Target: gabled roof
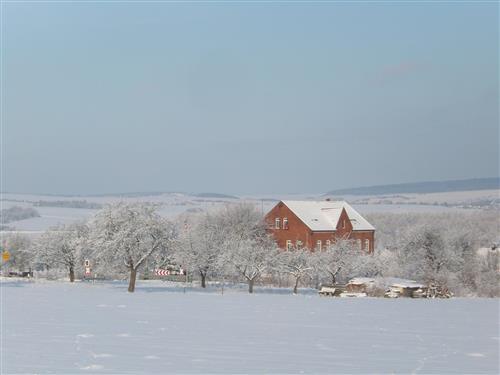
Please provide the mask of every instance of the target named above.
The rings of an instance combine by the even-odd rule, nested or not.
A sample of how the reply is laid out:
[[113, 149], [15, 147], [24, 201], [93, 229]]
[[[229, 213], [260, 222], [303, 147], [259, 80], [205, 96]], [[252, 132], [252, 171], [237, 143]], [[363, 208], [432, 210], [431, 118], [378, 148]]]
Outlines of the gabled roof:
[[355, 231], [372, 230], [376, 229], [352, 207], [346, 201], [296, 201], [286, 200], [282, 202], [302, 221], [313, 231], [335, 231], [343, 209], [345, 209], [348, 216]]

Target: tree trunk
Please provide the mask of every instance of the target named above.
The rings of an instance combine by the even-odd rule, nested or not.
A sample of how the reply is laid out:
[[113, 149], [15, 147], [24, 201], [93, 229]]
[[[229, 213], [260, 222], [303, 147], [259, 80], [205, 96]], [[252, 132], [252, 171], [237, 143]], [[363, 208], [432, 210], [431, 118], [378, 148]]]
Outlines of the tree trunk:
[[201, 286], [202, 288], [206, 288], [206, 274], [202, 272], [200, 272], [201, 280]]
[[293, 291], [293, 294], [297, 294], [298, 292], [298, 286], [300, 278], [301, 277], [299, 277], [295, 279], [295, 283]]
[[250, 279], [249, 281], [248, 279], [249, 293], [253, 293], [254, 281], [254, 279]]
[[330, 276], [332, 277], [332, 285], [335, 285], [337, 282], [337, 272], [333, 273], [334, 272], [330, 272]]
[[70, 282], [74, 282], [75, 278], [74, 270], [73, 267], [70, 267], [69, 270], [69, 276]]
[[137, 270], [135, 268], [131, 268], [130, 271], [130, 276], [129, 283], [128, 292], [134, 292], [135, 288], [136, 278], [137, 274]]

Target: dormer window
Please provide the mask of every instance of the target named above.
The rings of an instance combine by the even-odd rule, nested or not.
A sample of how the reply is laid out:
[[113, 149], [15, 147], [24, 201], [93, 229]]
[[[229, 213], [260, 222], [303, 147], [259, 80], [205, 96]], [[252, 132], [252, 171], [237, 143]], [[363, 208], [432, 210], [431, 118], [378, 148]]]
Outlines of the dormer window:
[[280, 229], [280, 225], [281, 221], [280, 218], [275, 218], [275, 229]]
[[288, 229], [288, 220], [285, 216], [285, 218], [283, 218], [283, 229], [286, 230]]

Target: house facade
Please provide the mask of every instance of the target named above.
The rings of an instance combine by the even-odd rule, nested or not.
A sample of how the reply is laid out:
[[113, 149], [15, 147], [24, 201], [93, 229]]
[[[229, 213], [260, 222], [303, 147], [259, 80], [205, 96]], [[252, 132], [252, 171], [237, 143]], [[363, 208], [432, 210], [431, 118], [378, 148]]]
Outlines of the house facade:
[[279, 247], [283, 249], [290, 249], [294, 247], [303, 247], [313, 250], [321, 250], [331, 245], [338, 239], [347, 239], [355, 241], [360, 249], [372, 254], [374, 250], [375, 228], [345, 201], [286, 201], [281, 201], [268, 212], [265, 217], [269, 230], [273, 235]]

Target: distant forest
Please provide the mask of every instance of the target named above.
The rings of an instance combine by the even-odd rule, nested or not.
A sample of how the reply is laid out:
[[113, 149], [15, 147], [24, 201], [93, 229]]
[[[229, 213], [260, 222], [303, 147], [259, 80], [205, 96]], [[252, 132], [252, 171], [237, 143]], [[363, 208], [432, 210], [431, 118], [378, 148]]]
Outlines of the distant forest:
[[26, 207], [14, 206], [7, 209], [1, 209], [1, 225], [12, 222], [26, 219], [34, 217], [40, 217], [40, 214], [35, 209], [31, 207]]
[[385, 185], [351, 188], [334, 190], [325, 194], [328, 195], [374, 195], [393, 194], [416, 193], [432, 193], [445, 192], [464, 191], [485, 190], [500, 189], [500, 177], [493, 177], [491, 178], [483, 178], [460, 180], [436, 181], [399, 184]]
[[85, 200], [77, 200], [65, 201], [61, 200], [53, 201], [45, 201], [39, 200], [41, 201], [33, 202], [34, 206], [43, 207], [54, 207], [73, 208], [96, 209], [101, 209], [102, 205], [98, 203], [93, 202], [89, 202]]

